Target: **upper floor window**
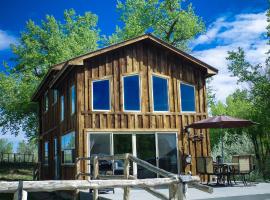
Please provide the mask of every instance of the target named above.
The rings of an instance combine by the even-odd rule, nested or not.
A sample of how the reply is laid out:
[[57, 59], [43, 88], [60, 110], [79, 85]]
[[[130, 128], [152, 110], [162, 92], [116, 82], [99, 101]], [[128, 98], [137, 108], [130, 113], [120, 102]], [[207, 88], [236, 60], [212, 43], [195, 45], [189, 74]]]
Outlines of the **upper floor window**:
[[97, 80], [92, 82], [92, 109], [98, 111], [109, 111], [110, 109], [110, 82], [107, 78], [107, 80]]
[[152, 81], [153, 99], [153, 107], [154, 111], [169, 111], [168, 90], [168, 79], [153, 75], [152, 77]]
[[191, 85], [182, 83], [180, 83], [180, 87], [181, 101], [181, 111], [184, 112], [195, 112], [195, 87]]
[[48, 165], [49, 157], [49, 143], [47, 140], [44, 144], [44, 164], [47, 165]]
[[123, 77], [123, 93], [124, 111], [140, 111], [140, 79], [139, 75], [130, 75], [132, 76], [127, 76]]
[[58, 90], [54, 89], [53, 92], [53, 104], [57, 103], [58, 95]]
[[61, 143], [62, 159], [62, 163], [65, 164], [70, 164], [75, 162], [75, 132], [71, 132], [67, 134], [62, 136], [61, 139]]
[[65, 113], [64, 108], [64, 96], [62, 95], [60, 99], [61, 103], [60, 114], [60, 120], [63, 121], [64, 119], [64, 111]]
[[76, 96], [75, 89], [75, 85], [72, 85], [71, 88], [71, 115], [75, 113], [75, 100]]
[[45, 95], [45, 112], [48, 111], [49, 105], [49, 101], [48, 92], [46, 92]]

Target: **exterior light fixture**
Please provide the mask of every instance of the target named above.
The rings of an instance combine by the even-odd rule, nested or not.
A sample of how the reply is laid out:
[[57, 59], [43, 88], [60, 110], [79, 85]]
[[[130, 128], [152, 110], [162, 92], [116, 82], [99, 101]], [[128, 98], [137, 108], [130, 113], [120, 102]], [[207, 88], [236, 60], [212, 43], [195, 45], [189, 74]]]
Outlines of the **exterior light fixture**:
[[185, 161], [185, 165], [191, 164], [192, 159], [191, 155], [186, 155], [184, 159]]

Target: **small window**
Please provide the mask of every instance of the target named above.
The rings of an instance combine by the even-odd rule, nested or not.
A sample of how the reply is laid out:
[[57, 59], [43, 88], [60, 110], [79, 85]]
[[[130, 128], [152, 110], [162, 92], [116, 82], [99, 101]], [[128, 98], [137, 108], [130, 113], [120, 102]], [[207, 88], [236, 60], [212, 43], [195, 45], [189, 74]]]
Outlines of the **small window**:
[[62, 159], [62, 163], [65, 164], [71, 164], [75, 162], [75, 132], [71, 132], [67, 134], [62, 136], [61, 139], [61, 143]]
[[99, 80], [97, 81], [93, 81], [92, 84], [92, 109], [98, 111], [109, 111], [110, 109], [110, 88], [109, 84], [110, 84], [109, 80]]
[[57, 103], [58, 95], [58, 90], [54, 89], [53, 92], [53, 104], [56, 104]]
[[44, 164], [47, 165], [48, 165], [49, 157], [49, 148], [48, 150], [49, 146], [49, 142], [45, 142], [44, 145]]
[[123, 89], [124, 105], [124, 111], [140, 111], [140, 80], [139, 75], [133, 75], [131, 76], [127, 76], [123, 77], [123, 85], [124, 85]]
[[168, 80], [165, 78], [160, 77], [156, 76], [152, 76], [152, 80], [153, 98], [153, 107], [154, 111], [169, 111], [168, 96]]
[[72, 116], [75, 112], [75, 100], [76, 96], [75, 89], [75, 85], [72, 85], [71, 88], [71, 114]]
[[64, 108], [64, 97], [62, 94], [61, 99], [61, 107], [60, 118], [62, 122], [64, 119], [64, 111], [65, 113]]
[[195, 112], [195, 88], [194, 86], [182, 83], [180, 85], [181, 103], [181, 108], [182, 112]]
[[49, 101], [48, 92], [46, 92], [45, 95], [45, 112], [48, 111], [49, 105]]

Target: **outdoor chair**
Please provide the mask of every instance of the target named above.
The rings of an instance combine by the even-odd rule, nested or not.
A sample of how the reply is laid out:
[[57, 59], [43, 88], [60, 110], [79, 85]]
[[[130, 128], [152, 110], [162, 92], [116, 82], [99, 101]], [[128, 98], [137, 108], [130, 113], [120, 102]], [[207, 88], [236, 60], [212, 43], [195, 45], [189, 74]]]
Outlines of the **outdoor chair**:
[[247, 185], [246, 175], [250, 175], [250, 173], [254, 170], [255, 166], [254, 161], [254, 156], [252, 155], [235, 155], [233, 156], [232, 157], [232, 163], [234, 163], [237, 165], [234, 165], [233, 170], [233, 175], [234, 181], [235, 183], [235, 179], [234, 175], [238, 175], [241, 176], [242, 180], [242, 183], [243, 181], [244, 185]]
[[[197, 173], [199, 173], [201, 175], [206, 175], [211, 176], [209, 175], [214, 175], [213, 160], [213, 158], [211, 157], [198, 157], [196, 158], [197, 168]], [[209, 182], [209, 177], [208, 180], [207, 185]]]

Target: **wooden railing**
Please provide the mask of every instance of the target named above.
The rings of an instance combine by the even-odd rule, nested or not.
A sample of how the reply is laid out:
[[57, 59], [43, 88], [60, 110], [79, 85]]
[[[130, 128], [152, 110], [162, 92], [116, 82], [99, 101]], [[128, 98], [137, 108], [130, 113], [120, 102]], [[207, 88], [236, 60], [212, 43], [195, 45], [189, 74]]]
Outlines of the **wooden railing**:
[[[94, 200], [98, 200], [98, 190], [105, 188], [123, 188], [124, 192], [123, 199], [126, 200], [130, 199], [130, 189], [133, 187], [138, 187], [143, 189], [158, 198], [164, 200], [173, 199], [182, 200], [186, 199], [187, 188], [187, 184], [202, 191], [210, 193], [213, 191], [211, 187], [200, 185], [198, 176], [184, 175], [177, 175], [166, 171], [150, 164], [129, 154], [122, 154], [124, 155], [108, 156], [96, 156], [88, 158], [77, 158], [77, 163], [78, 171], [77, 178], [85, 174], [80, 173], [80, 162], [83, 161], [89, 160], [93, 162], [93, 173], [91, 176], [92, 180], [68, 180], [34, 181], [26, 181], [0, 182], [0, 193], [14, 193], [14, 200], [26, 200], [27, 198], [28, 192], [40, 192], [63, 191], [75, 191], [74, 194], [78, 194], [77, 191], [81, 190], [92, 189], [93, 191], [92, 195]], [[115, 176], [113, 175], [101, 175], [99, 172], [99, 160], [124, 160], [124, 174]], [[158, 174], [165, 178], [137, 179], [129, 174], [130, 162], [134, 162], [148, 170]], [[169, 192], [169, 197], [153, 189], [157, 186], [168, 186]], [[109, 180], [99, 180], [101, 179], [111, 179]]]
[[[160, 199], [186, 199], [187, 185], [188, 184], [195, 188], [209, 193], [213, 192], [212, 188], [204, 185], [199, 184], [200, 179], [198, 176], [182, 175], [177, 175], [169, 172], [165, 170], [159, 168], [153, 165], [130, 154], [121, 154], [123, 155], [107, 156], [96, 156], [85, 158], [86, 157], [76, 158], [76, 165], [77, 169], [76, 180], [81, 176], [90, 176], [92, 180], [103, 179], [111, 179], [110, 181], [114, 181], [112, 179], [124, 179], [117, 183], [124, 189], [124, 200], [128, 200], [130, 195], [130, 187], [139, 187], [143, 189], [156, 197]], [[124, 175], [99, 175], [99, 160], [105, 160], [109, 161], [118, 160], [124, 160], [124, 169], [123, 171]], [[130, 162], [133, 162], [148, 170], [157, 174], [165, 178], [140, 179], [137, 179], [129, 174]], [[81, 163], [85, 161], [91, 162], [93, 167], [93, 173], [82, 173], [80, 169]], [[153, 187], [162, 185], [167, 185], [169, 189], [169, 197], [159, 192], [154, 190]], [[94, 200], [98, 199], [98, 188], [94, 188], [93, 193], [93, 198]], [[132, 183], [125, 185], [126, 181]]]
[[25, 163], [27, 164], [34, 163], [36, 162], [34, 154], [30, 154], [14, 153], [5, 153], [1, 152], [0, 155], [0, 162], [3, 163]]

